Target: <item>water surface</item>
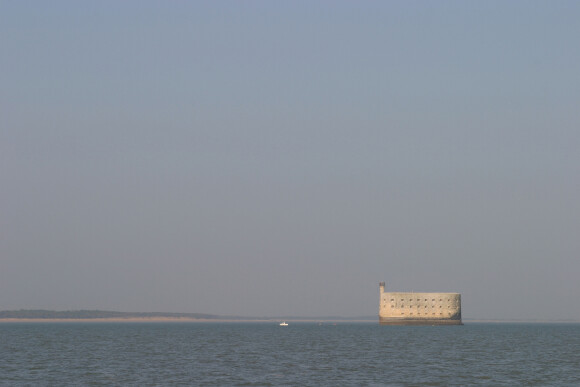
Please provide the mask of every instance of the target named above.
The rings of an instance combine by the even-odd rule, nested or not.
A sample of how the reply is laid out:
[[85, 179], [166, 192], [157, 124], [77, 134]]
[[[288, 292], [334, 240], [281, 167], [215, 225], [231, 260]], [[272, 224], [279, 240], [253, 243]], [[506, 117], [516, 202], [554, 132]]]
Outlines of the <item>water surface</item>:
[[6, 323], [0, 325], [0, 386], [52, 386], [77, 385], [146, 386], [178, 385], [221, 386], [273, 386], [280, 385], [303, 386], [429, 386], [472, 385], [499, 386], [528, 385], [580, 385], [580, 324], [467, 324], [463, 326], [414, 327], [380, 326], [376, 323], [360, 323], [324, 324], [292, 323], [287, 327], [263, 323]]

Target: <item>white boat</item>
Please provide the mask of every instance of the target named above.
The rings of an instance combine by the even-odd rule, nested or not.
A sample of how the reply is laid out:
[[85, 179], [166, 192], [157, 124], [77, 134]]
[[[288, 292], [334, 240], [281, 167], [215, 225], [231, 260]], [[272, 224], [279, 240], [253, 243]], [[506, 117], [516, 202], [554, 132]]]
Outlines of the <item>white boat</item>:
[[285, 322], [282, 322], [278, 325], [283, 326], [288, 326], [288, 324], [284, 321]]

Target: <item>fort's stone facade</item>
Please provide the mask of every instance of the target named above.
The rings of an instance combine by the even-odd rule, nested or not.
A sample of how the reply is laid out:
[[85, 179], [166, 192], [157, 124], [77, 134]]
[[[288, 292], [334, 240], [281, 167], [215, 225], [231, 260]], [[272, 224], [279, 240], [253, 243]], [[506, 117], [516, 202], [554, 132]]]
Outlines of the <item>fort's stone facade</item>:
[[382, 325], [462, 325], [461, 314], [461, 295], [458, 293], [426, 293], [404, 292], [385, 292], [385, 282], [379, 283], [380, 291], [379, 322]]

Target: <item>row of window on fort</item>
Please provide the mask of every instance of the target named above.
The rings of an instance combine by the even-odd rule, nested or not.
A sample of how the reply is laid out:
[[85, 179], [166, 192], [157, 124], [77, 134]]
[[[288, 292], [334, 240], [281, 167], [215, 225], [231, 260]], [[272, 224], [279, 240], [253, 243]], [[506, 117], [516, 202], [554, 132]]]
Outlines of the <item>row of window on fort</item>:
[[[423, 299], [417, 298], [415, 303], [413, 298], [408, 299], [408, 303], [408, 305], [406, 301], [407, 299], [401, 298], [399, 303], [396, 298], [391, 298], [391, 308], [402, 309], [408, 307], [408, 308], [425, 309], [429, 308], [430, 309], [442, 309], [445, 307], [448, 309], [456, 308], [457, 300], [453, 300], [449, 298], [444, 299], [442, 298], [438, 299], [432, 298], [430, 303], [428, 298]], [[387, 305], [387, 301], [386, 300], [382, 301], [385, 308]]]
[[[393, 298], [391, 298], [390, 301], [393, 302], [396, 300]], [[417, 302], [421, 302], [421, 299], [417, 299]], [[414, 299], [409, 299], [409, 302], [412, 302], [413, 300]], [[430, 300], [433, 302], [437, 300], [435, 299]], [[443, 301], [443, 299], [439, 299], [439, 302]], [[446, 301], [450, 301], [449, 297], [447, 300], [446, 298]], [[401, 302], [404, 302], [404, 299], [401, 299]], [[424, 301], [428, 301], [428, 299], [424, 299]]]
[[[398, 308], [403, 308], [406, 306], [402, 305]], [[396, 305], [391, 305], [391, 308], [394, 308], [395, 306]], [[413, 305], [410, 305], [409, 308], [413, 308]], [[442, 305], [439, 305], [439, 308], [442, 308]], [[451, 307], [449, 304], [448, 309], [452, 308]], [[425, 309], [429, 307], [428, 306], [424, 306]], [[417, 306], [415, 307], [419, 308], [422, 306]], [[435, 306], [431, 306], [431, 308], [435, 308]]]

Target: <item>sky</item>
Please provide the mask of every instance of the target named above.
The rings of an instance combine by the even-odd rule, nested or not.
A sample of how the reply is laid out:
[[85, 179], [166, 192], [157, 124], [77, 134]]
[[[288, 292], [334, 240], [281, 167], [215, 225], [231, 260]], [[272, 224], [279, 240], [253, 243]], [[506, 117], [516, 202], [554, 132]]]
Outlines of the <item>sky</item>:
[[580, 319], [580, 15], [580, 1], [365, 1], [241, 1], [50, 1], [0, 1], [0, 309], [94, 309], [139, 312], [183, 312], [246, 316], [377, 316], [379, 302], [378, 283], [385, 280], [387, 291], [461, 292], [464, 319]]

